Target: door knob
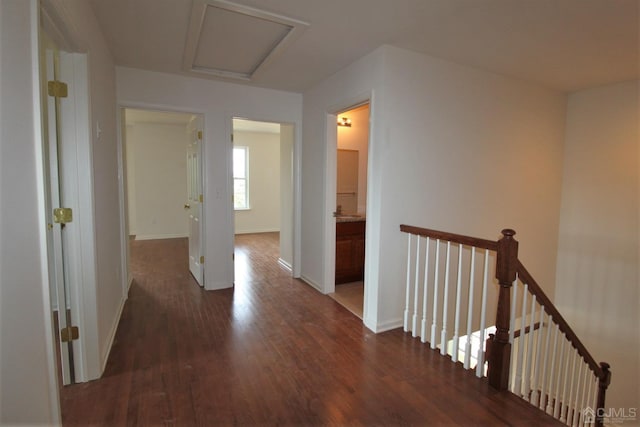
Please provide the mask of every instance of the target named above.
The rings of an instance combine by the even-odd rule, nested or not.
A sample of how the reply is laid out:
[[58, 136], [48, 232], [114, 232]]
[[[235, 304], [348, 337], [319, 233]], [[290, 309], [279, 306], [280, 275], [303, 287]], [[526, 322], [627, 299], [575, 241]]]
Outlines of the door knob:
[[184, 209], [190, 209], [190, 205], [189, 204], [185, 204], [184, 207]]

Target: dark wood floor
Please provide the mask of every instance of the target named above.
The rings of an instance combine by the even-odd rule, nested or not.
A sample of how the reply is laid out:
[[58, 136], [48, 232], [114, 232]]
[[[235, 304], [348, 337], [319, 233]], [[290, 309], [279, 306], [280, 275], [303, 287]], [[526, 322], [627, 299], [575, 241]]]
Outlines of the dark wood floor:
[[497, 393], [480, 380], [399, 330], [375, 335], [367, 330], [359, 319], [330, 298], [322, 295], [300, 281], [291, 278], [277, 263], [277, 234], [238, 236], [236, 252], [236, 285], [234, 289], [211, 291], [201, 290], [188, 273], [186, 239], [132, 241], [133, 282], [103, 379], [66, 387], [61, 394], [64, 425], [152, 426], [157, 425], [191, 426], [250, 425], [548, 425], [556, 422], [509, 393]]

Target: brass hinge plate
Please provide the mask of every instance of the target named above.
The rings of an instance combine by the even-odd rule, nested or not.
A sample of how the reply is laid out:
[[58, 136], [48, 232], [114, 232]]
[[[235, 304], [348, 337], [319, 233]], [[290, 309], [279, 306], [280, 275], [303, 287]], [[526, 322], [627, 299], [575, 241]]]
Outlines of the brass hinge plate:
[[79, 339], [79, 328], [76, 326], [71, 326], [60, 330], [60, 337], [62, 342], [68, 342]]
[[53, 210], [53, 222], [62, 224], [71, 223], [73, 219], [73, 215], [72, 210], [71, 208], [57, 208]]
[[201, 193], [199, 196], [199, 202], [202, 203], [203, 203], [203, 196]]
[[48, 81], [47, 83], [48, 95], [59, 98], [66, 98], [68, 95], [68, 87], [66, 83], [59, 81], [56, 80], [52, 81]]
[[202, 135], [203, 137], [202, 131], [198, 131], [197, 134], [197, 136], [198, 140], [202, 140]]
[[200, 256], [200, 264], [204, 264], [205, 259], [204, 256]]

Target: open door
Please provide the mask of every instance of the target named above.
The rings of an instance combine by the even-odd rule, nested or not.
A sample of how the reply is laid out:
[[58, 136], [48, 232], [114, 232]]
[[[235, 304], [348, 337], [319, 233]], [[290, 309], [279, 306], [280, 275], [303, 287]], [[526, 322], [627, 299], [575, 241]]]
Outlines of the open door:
[[74, 355], [73, 342], [78, 336], [78, 328], [72, 325], [72, 307], [69, 287], [71, 279], [69, 260], [70, 242], [69, 232], [73, 218], [71, 208], [74, 204], [65, 190], [65, 181], [66, 175], [63, 171], [68, 164], [69, 158], [62, 140], [61, 124], [62, 118], [61, 102], [67, 95], [67, 87], [60, 79], [59, 65], [60, 61], [60, 52], [53, 42], [43, 33], [42, 61], [43, 66], [41, 77], [43, 88], [43, 115], [44, 153], [47, 185], [46, 206], [48, 219], [47, 234], [49, 277], [53, 323], [55, 327], [55, 342], [58, 346], [57, 355], [60, 378], [64, 386], [75, 382]]
[[204, 287], [204, 257], [202, 249], [202, 223], [201, 218], [203, 210], [203, 206], [202, 149], [203, 134], [202, 117], [198, 116], [194, 116], [190, 121], [187, 128], [190, 135], [189, 142], [187, 148], [187, 188], [188, 200], [184, 207], [188, 210], [189, 222], [189, 265], [191, 273], [201, 287]]

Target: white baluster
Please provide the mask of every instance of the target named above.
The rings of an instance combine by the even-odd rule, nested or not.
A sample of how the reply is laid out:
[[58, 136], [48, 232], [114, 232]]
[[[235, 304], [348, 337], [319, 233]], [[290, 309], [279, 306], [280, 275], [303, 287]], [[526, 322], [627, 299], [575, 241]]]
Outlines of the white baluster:
[[526, 311], [527, 307], [528, 285], [524, 284], [522, 303], [520, 333], [518, 341], [518, 346], [517, 363], [513, 391], [516, 394], [521, 397], [523, 396], [522, 389], [522, 375], [525, 340]]
[[[562, 397], [561, 404], [560, 416], [559, 420], [564, 423], [567, 423], [568, 401], [569, 403], [571, 397], [567, 398], [567, 392], [571, 393], [570, 389], [574, 374], [573, 370], [575, 366], [573, 362], [574, 362], [573, 353], [569, 353], [571, 354], [567, 354], [566, 360], [565, 371], [565, 378]], [[571, 350], [571, 346], [569, 340], [569, 350]], [[571, 368], [571, 373], [569, 373]]]
[[[562, 372], [562, 364], [565, 360], [565, 348], [569, 345], [566, 337], [563, 332], [560, 337], [561, 343], [561, 348], [560, 357], [558, 361], [558, 371], [555, 397], [555, 401], [553, 414], [553, 418], [560, 419], [561, 402], [564, 398], [561, 384], [563, 375], [566, 381], [568, 366]], [[567, 361], [568, 363], [568, 356]]]
[[433, 319], [431, 327], [431, 349], [436, 349], [436, 336], [437, 324], [438, 302], [438, 293], [439, 259], [439, 255], [440, 251], [439, 248], [440, 240], [437, 238], [435, 248], [435, 257], [434, 280], [434, 291], [433, 314]]
[[[586, 374], [586, 378], [585, 380], [588, 384], [588, 389], [583, 400], [582, 407], [583, 411], [587, 408], [586, 407], [591, 405], [592, 390], [594, 382], [592, 379], [593, 374], [591, 370], [587, 368]], [[582, 426], [586, 425], [584, 417], [584, 414], [582, 411], [581, 416], [581, 421], [580, 425]], [[595, 409], [592, 406], [591, 409]]]
[[404, 331], [407, 332], [409, 327], [409, 317], [410, 295], [410, 285], [411, 263], [411, 234], [408, 234], [407, 262], [407, 267], [406, 290], [405, 306], [404, 315]]
[[574, 403], [574, 415], [572, 425], [574, 427], [578, 427], [580, 420], [581, 413], [582, 409], [582, 399], [585, 393], [584, 390], [586, 386], [586, 379], [584, 373], [585, 361], [579, 358], [580, 368], [578, 376], [577, 387], [576, 395]]
[[419, 293], [419, 282], [420, 260], [420, 235], [417, 236], [416, 249], [415, 274], [414, 297], [414, 310], [412, 318], [412, 336], [415, 337], [417, 336], [417, 321], [418, 315]]
[[516, 278], [513, 283], [512, 287], [513, 289], [511, 305], [510, 321], [509, 334], [509, 341], [513, 346], [515, 331], [516, 308], [518, 289], [518, 279]]
[[441, 344], [440, 352], [443, 356], [447, 354], [447, 339], [446, 341], [447, 333], [448, 296], [449, 290], [449, 283], [450, 261], [450, 252], [451, 242], [448, 240], [447, 245], [445, 269], [444, 293], [443, 304], [443, 308], [442, 327], [440, 340]]
[[484, 376], [484, 353], [486, 330], [486, 302], [487, 294], [488, 272], [489, 250], [485, 250], [483, 272], [483, 282], [482, 293], [481, 310], [480, 329], [479, 333], [480, 341], [478, 348], [477, 358], [476, 375], [479, 378]]
[[[515, 351], [516, 347], [514, 343], [515, 331], [516, 305], [518, 290], [518, 279], [516, 274], [516, 278], [512, 285], [512, 296], [510, 317], [509, 336], [509, 342], [512, 346], [512, 355]], [[509, 374], [508, 378], [511, 383], [511, 391], [515, 393], [514, 389], [515, 385], [514, 366], [515, 368], [516, 360], [513, 356], [510, 360], [509, 369]]]
[[470, 366], [472, 335], [473, 306], [474, 300], [474, 284], [475, 262], [475, 247], [471, 247], [471, 262], [469, 284], [468, 314], [467, 315], [467, 333], [466, 331], [467, 340], [465, 346], [465, 353], [464, 368], [469, 370]]
[[593, 387], [593, 395], [591, 398], [591, 407], [597, 414], [598, 408], [597, 398], [599, 387], [599, 380], [597, 376], [596, 375], [592, 381]]
[[452, 352], [452, 360], [454, 363], [458, 361], [459, 335], [460, 311], [461, 288], [462, 270], [462, 262], [463, 248], [462, 244], [459, 244], [458, 249], [457, 283], [456, 288], [455, 318], [454, 325], [453, 347]]
[[[557, 387], [554, 387], [554, 379], [556, 384], [557, 384], [559, 375], [555, 375], [555, 368], [557, 357], [556, 348], [557, 350], [558, 338], [560, 333], [558, 325], [554, 323], [555, 328], [554, 334], [553, 349], [550, 355], [551, 357], [551, 366], [549, 378], [549, 386], [547, 394], [547, 398], [546, 413], [553, 416], [553, 403], [552, 396], [557, 399]], [[550, 325], [552, 321], [551, 315], [549, 318]]]
[[578, 386], [577, 381], [579, 378], [579, 374], [576, 378], [576, 373], [577, 365], [580, 364], [580, 368], [582, 366], [581, 359], [577, 352], [578, 351], [574, 351], [573, 356], [571, 379], [569, 391], [570, 391], [569, 398], [567, 401], [567, 425], [572, 425], [573, 416], [575, 407], [572, 407], [574, 397], [574, 393], [577, 393]]
[[428, 236], [426, 239], [425, 254], [425, 267], [423, 289], [424, 287], [423, 304], [423, 309], [421, 327], [421, 340], [424, 344], [426, 341], [427, 317], [428, 299], [428, 283], [429, 261], [429, 257], [430, 239]]
[[[548, 383], [547, 370], [549, 355], [550, 336], [552, 335], [551, 320], [550, 315], [546, 318], [547, 324], [545, 336], [545, 340], [543, 360], [542, 381], [539, 403], [539, 409], [545, 410], [546, 401], [548, 397], [548, 393], [547, 386]], [[545, 313], [543, 305], [541, 309], [542, 314], [541, 319], [541, 328]]]
[[542, 339], [544, 323], [544, 306], [541, 306], [540, 310], [539, 323], [539, 327], [536, 333], [536, 343], [535, 364], [533, 370], [532, 381], [532, 390], [530, 402], [533, 406], [538, 406], [540, 399], [540, 390], [538, 390], [538, 381], [540, 373], [539, 371], [540, 363], [540, 358], [542, 343], [541, 344]]
[[529, 402], [531, 398], [530, 379], [532, 374], [531, 370], [532, 366], [534, 339], [535, 307], [536, 301], [536, 296], [532, 295], [532, 299], [530, 313], [529, 312], [530, 318], [529, 332], [525, 341], [526, 341], [527, 351], [526, 362], [526, 366], [524, 374], [524, 388], [523, 397]]
[[589, 369], [589, 365], [584, 366], [586, 363], [583, 359], [582, 363], [582, 367], [587, 369], [582, 369], [582, 387], [580, 387], [580, 404], [579, 406], [576, 398], [576, 414], [573, 420], [573, 425], [577, 427], [584, 425], [584, 417], [582, 416], [587, 399], [587, 393], [589, 378], [589, 374], [591, 373], [591, 369]]

